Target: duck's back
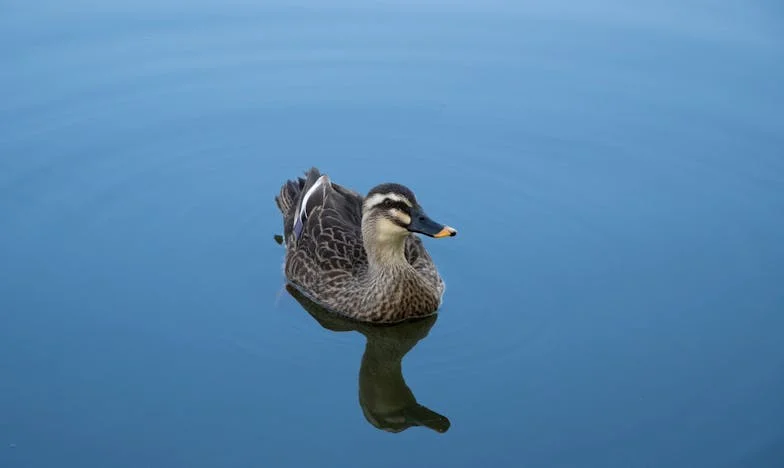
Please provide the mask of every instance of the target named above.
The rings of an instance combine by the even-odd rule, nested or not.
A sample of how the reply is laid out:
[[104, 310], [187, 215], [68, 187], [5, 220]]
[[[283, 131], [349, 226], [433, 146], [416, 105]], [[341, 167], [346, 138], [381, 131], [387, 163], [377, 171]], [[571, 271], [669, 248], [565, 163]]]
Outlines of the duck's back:
[[359, 194], [332, 182], [313, 167], [306, 174], [306, 178], [286, 182], [276, 200], [284, 216], [284, 233], [287, 250], [285, 272], [288, 279], [316, 298], [323, 300], [325, 296], [345, 290], [348, 284], [367, 267], [367, 258], [362, 243], [361, 224], [363, 199]]

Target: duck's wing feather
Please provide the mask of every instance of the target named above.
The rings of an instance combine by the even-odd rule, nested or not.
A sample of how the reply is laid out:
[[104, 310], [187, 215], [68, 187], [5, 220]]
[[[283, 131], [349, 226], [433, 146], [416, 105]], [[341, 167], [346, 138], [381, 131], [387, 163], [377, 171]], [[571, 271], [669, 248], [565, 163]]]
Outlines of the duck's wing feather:
[[357, 193], [330, 180], [328, 176], [322, 174], [314, 168], [307, 172], [295, 204], [291, 207], [291, 215], [287, 217], [285, 226], [287, 246], [300, 262], [309, 264], [317, 270], [351, 272], [355, 271], [366, 263], [366, 255], [362, 246], [361, 223], [363, 198]]
[[306, 173], [306, 178], [302, 189], [301, 196], [298, 198], [292, 222], [291, 230], [294, 236], [294, 242], [298, 241], [302, 236], [305, 225], [308, 219], [318, 207], [322, 206], [325, 200], [330, 183], [327, 175], [321, 175], [317, 168], [313, 168]]

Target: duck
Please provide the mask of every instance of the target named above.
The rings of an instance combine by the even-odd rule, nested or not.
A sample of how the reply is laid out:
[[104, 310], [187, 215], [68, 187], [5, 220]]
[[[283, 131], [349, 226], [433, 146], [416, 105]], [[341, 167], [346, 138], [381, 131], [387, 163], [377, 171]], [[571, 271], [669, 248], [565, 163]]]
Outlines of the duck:
[[284, 274], [287, 281], [307, 297], [328, 310], [361, 322], [396, 323], [437, 314], [443, 302], [445, 283], [419, 234], [438, 239], [457, 236], [457, 230], [434, 220], [427, 215], [411, 189], [399, 183], [385, 182], [375, 186], [364, 196], [353, 190], [334, 182], [316, 167], [311, 167], [304, 175], [284, 182], [274, 199], [283, 217], [283, 242], [285, 246]]

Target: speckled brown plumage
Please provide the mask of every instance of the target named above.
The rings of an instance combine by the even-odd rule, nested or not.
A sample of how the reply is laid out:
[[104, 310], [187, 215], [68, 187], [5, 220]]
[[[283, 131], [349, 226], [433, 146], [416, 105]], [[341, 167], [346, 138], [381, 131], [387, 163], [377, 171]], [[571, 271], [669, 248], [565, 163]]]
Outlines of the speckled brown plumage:
[[[368, 248], [363, 241], [363, 196], [333, 182], [317, 185], [306, 204], [299, 237], [294, 226], [299, 216], [304, 196], [322, 175], [314, 168], [306, 172], [306, 177], [285, 182], [275, 200], [283, 215], [286, 252], [284, 269], [287, 280], [316, 302], [333, 311], [361, 321], [390, 323], [435, 314], [440, 305], [445, 285], [419, 237], [413, 233], [405, 235], [403, 248], [406, 261], [392, 262], [380, 262], [369, 257]], [[365, 229], [372, 229], [373, 219], [367, 219]]]

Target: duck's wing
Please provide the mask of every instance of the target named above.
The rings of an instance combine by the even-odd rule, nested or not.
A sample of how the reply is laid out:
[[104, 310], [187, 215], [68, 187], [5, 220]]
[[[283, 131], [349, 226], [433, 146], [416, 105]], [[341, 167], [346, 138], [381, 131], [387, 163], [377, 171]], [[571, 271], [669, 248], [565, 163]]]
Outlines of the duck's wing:
[[411, 234], [406, 238], [405, 250], [406, 260], [416, 269], [420, 271], [429, 264], [433, 263], [421, 239], [416, 234]]
[[290, 215], [286, 217], [284, 229], [288, 248], [299, 253], [302, 259], [321, 270], [351, 272], [364, 263], [365, 253], [362, 245], [361, 224], [363, 199], [359, 194], [330, 180], [328, 176], [321, 174], [315, 167], [307, 172], [296, 197], [296, 203], [291, 204]]

